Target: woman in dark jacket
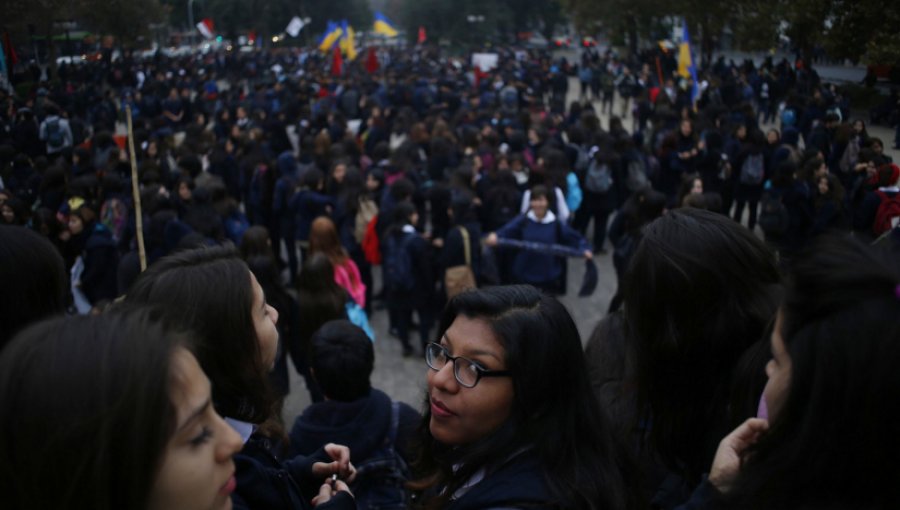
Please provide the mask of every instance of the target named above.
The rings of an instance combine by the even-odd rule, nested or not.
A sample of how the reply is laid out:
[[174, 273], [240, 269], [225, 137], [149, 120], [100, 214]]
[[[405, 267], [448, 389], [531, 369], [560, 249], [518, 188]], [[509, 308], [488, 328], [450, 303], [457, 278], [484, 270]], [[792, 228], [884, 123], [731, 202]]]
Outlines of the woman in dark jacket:
[[267, 304], [261, 286], [235, 251], [221, 247], [188, 251], [162, 259], [143, 273], [127, 294], [126, 303], [157, 306], [172, 326], [194, 331], [197, 344], [191, 348], [212, 385], [212, 402], [216, 409], [243, 439], [245, 447], [235, 457], [237, 486], [232, 498], [236, 508], [310, 508], [309, 502], [316, 493], [329, 500], [328, 508], [355, 508], [353, 501], [344, 482], [321, 485], [322, 480], [334, 473], [346, 479], [353, 476], [347, 448], [330, 445], [309, 458], [282, 459], [283, 432], [280, 428], [274, 407], [275, 398], [269, 386], [268, 373], [274, 365], [278, 349], [279, 335], [276, 327], [278, 312]]
[[69, 221], [69, 230], [72, 235], [72, 242], [78, 244], [82, 247], [80, 253], [83, 263], [83, 271], [77, 285], [84, 294], [92, 306], [103, 300], [113, 300], [117, 295], [117, 277], [118, 255], [115, 242], [109, 229], [103, 224], [97, 221], [95, 213], [88, 207], [82, 206], [71, 215]]
[[382, 246], [384, 279], [388, 306], [392, 325], [403, 346], [404, 357], [411, 355], [413, 350], [409, 340], [409, 330], [412, 323], [412, 313], [415, 309], [418, 316], [420, 340], [423, 346], [430, 341], [429, 333], [433, 324], [434, 277], [431, 248], [425, 238], [418, 234], [414, 226], [418, 223], [418, 213], [412, 203], [404, 202], [397, 205], [393, 210], [394, 221], [385, 234]]
[[441, 255], [441, 265], [444, 270], [451, 267], [465, 265], [466, 261], [465, 244], [462, 231], [465, 230], [469, 246], [470, 267], [477, 281], [481, 266], [481, 227], [475, 216], [472, 198], [467, 194], [460, 194], [451, 201], [448, 213], [453, 225], [444, 239]]
[[[563, 245], [581, 252], [586, 259], [591, 259], [593, 254], [586, 240], [572, 228], [560, 222], [549, 208], [549, 191], [545, 186], [537, 185], [531, 191], [530, 208], [527, 214], [519, 216], [494, 233], [489, 234], [485, 241], [488, 246], [497, 246], [499, 239], [507, 239], [530, 242], [540, 245]], [[555, 255], [539, 251], [520, 249], [514, 257], [511, 271], [514, 282], [531, 284], [552, 293], [561, 293], [563, 286], [561, 280], [564, 276], [564, 268], [563, 261]]]
[[558, 301], [529, 285], [495, 287], [462, 293], [450, 301], [441, 318], [438, 340], [427, 345], [428, 399], [422, 426], [422, 454], [416, 470], [422, 477], [411, 487], [423, 491], [423, 504], [426, 509], [557, 508], [621, 510], [640, 507], [634, 488], [635, 470], [592, 395], [577, 329], [570, 316]]
[[761, 131], [755, 130], [748, 137], [748, 142], [744, 145], [734, 161], [733, 171], [735, 172], [735, 201], [734, 220], [740, 223], [743, 218], [744, 206], [748, 205], [748, 227], [751, 231], [755, 228], [757, 221], [758, 206], [768, 171], [768, 163], [771, 159], [766, 150]]

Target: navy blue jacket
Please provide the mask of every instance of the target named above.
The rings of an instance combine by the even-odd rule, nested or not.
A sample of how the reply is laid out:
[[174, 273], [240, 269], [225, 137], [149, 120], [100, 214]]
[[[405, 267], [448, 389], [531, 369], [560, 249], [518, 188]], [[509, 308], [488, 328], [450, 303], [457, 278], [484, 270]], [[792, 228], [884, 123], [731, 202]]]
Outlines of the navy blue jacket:
[[303, 189], [299, 191], [290, 199], [289, 206], [291, 212], [295, 239], [301, 241], [308, 241], [311, 224], [316, 217], [322, 216], [327, 214], [327, 206], [335, 207], [334, 200], [329, 196], [307, 189]]
[[[281, 510], [285, 509], [302, 510], [313, 508], [311, 501], [318, 493], [321, 482], [312, 476], [312, 465], [316, 462], [332, 462], [323, 449], [308, 457], [298, 457], [285, 461], [278, 458], [273, 451], [273, 446], [268, 438], [257, 433], [251, 437], [240, 452], [234, 456], [237, 486], [232, 496], [233, 508], [241, 510]], [[329, 502], [315, 507], [321, 510], [349, 510], [357, 508], [352, 496], [342, 492], [335, 495]]]
[[[503, 238], [537, 242], [547, 244], [559, 244], [585, 251], [590, 249], [586, 240], [575, 230], [557, 221], [546, 223], [539, 223], [530, 219], [525, 215], [521, 215], [511, 221], [496, 232], [498, 237]], [[515, 256], [511, 272], [516, 282], [540, 285], [556, 281], [562, 275], [563, 265], [561, 258], [549, 254], [531, 251], [520, 250]]]
[[[350, 402], [343, 402], [331, 400], [311, 404], [296, 420], [290, 434], [290, 455], [310, 455], [330, 442], [346, 445], [350, 448], [354, 465], [364, 461], [381, 446], [390, 427], [392, 402], [389, 396], [377, 389], [371, 389], [369, 396]], [[422, 416], [406, 403], [399, 403], [400, 419], [397, 437], [397, 449], [401, 456], [409, 463], [412, 457], [408, 443], [415, 435]]]
[[544, 478], [538, 460], [531, 453], [523, 453], [489, 474], [480, 482], [473, 486], [460, 498], [450, 501], [445, 510], [469, 510], [501, 508], [556, 509], [567, 506], [564, 502], [559, 502], [552, 494]]

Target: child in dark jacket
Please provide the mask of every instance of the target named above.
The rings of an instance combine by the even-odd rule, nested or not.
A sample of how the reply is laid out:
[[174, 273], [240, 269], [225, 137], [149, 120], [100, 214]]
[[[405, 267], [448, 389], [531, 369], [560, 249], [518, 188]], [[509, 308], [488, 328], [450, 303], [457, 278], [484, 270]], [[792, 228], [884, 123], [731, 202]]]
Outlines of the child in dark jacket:
[[412, 460], [409, 442], [414, 437], [421, 417], [413, 408], [403, 402], [393, 402], [385, 393], [371, 387], [370, 377], [374, 364], [374, 348], [364, 331], [345, 320], [327, 322], [313, 337], [310, 353], [311, 368], [326, 400], [311, 405], [296, 420], [290, 435], [291, 443], [291, 455], [310, 455], [332, 440], [350, 447], [358, 474], [351, 486], [360, 509], [373, 508], [405, 507], [408, 499], [404, 484], [408, 475], [406, 467]]
[[[576, 231], [557, 220], [555, 215], [549, 210], [548, 189], [540, 184], [532, 189], [529, 212], [524, 215], [519, 216], [485, 239], [485, 243], [490, 246], [496, 245], [499, 239], [512, 239], [544, 244], [557, 244], [567, 246], [581, 251], [586, 259], [592, 259], [592, 252], [586, 240]], [[563, 260], [554, 255], [538, 251], [520, 250], [513, 259], [512, 274], [515, 283], [526, 283], [557, 294], [562, 287], [560, 282], [564, 275]]]

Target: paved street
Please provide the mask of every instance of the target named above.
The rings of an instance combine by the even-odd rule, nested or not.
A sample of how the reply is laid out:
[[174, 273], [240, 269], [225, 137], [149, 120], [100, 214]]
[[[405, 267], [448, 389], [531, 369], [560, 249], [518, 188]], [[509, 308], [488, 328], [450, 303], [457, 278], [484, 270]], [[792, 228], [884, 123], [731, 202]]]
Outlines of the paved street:
[[[427, 367], [420, 353], [410, 358], [403, 358], [399, 341], [387, 333], [387, 310], [376, 310], [370, 320], [377, 337], [375, 344], [376, 361], [372, 380], [373, 386], [386, 392], [393, 398], [406, 402], [420, 409], [424, 394]], [[574, 318], [582, 338], [582, 342], [586, 342], [589, 334], [597, 323], [604, 315], [616, 287], [616, 280], [610, 254], [595, 256], [600, 281], [592, 297], [581, 298], [577, 296], [584, 270], [583, 262], [570, 259], [568, 275], [568, 294], [560, 298]], [[311, 402], [303, 380], [291, 369], [291, 392], [285, 403], [283, 416], [288, 424], [292, 423], [295, 416]], [[890, 129], [879, 126], [868, 126], [869, 134], [885, 141], [886, 150], [896, 161], [900, 161], [900, 151], [889, 149], [894, 134]], [[570, 94], [567, 103], [575, 99], [575, 93], [580, 87], [573, 77], [570, 81]], [[609, 119], [607, 113], [600, 116], [604, 129], [608, 126]], [[631, 118], [625, 120], [625, 128], [632, 130]], [[415, 333], [412, 337], [413, 345], [417, 345], [418, 337]], [[621, 108], [617, 101], [614, 111], [619, 112]], [[376, 279], [380, 273], [379, 267], [376, 271]], [[600, 111], [598, 102], [596, 111]], [[375, 287], [380, 289], [380, 282]]]

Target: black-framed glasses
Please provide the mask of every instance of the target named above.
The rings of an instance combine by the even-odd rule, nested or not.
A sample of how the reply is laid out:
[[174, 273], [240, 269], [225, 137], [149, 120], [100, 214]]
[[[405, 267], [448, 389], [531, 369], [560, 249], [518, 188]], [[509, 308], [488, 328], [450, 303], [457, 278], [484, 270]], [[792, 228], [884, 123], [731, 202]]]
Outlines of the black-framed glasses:
[[497, 377], [510, 376], [513, 374], [508, 370], [492, 370], [484, 369], [475, 362], [465, 357], [454, 357], [450, 355], [446, 348], [439, 344], [432, 342], [427, 345], [425, 349], [425, 357], [427, 365], [432, 369], [436, 371], [440, 370], [449, 362], [453, 362], [454, 365], [453, 370], [454, 376], [458, 383], [464, 387], [469, 388], [474, 388], [482, 377]]

